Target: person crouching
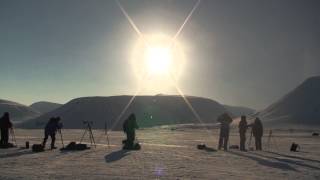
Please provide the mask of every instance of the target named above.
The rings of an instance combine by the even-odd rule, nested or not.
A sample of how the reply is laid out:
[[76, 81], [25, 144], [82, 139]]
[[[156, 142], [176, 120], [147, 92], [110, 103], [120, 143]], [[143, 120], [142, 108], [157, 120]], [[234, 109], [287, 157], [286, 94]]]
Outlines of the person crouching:
[[135, 144], [134, 145], [135, 137], [135, 129], [137, 129], [139, 128], [137, 124], [135, 115], [133, 114], [131, 114], [125, 121], [123, 124], [123, 131], [126, 133], [127, 139], [123, 141], [124, 147], [124, 149], [133, 149]]
[[62, 123], [60, 123], [60, 117], [55, 117], [57, 118], [52, 117], [48, 122], [45, 127], [45, 136], [42, 144], [43, 146], [43, 148], [45, 148], [46, 142], [49, 136], [51, 137], [51, 149], [56, 149], [55, 145], [55, 141], [56, 137], [55, 139], [56, 132], [62, 128]]

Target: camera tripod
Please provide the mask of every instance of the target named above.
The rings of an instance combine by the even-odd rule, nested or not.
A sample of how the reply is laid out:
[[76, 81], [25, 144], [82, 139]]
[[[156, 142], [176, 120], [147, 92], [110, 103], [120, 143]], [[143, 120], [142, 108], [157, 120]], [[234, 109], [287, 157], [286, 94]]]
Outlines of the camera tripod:
[[94, 123], [91, 121], [92, 122], [86, 121], [84, 121], [85, 129], [80, 141], [80, 143], [81, 143], [83, 139], [87, 132], [89, 133], [89, 137], [91, 145], [92, 146], [93, 144], [95, 148], [96, 146], [96, 145], [92, 131], [92, 126], [90, 126]]
[[253, 150], [253, 147], [251, 146], [252, 138], [253, 134], [252, 129], [251, 129], [249, 141], [248, 146], [249, 150]]
[[275, 139], [273, 135], [273, 131], [271, 130], [270, 129], [268, 138], [267, 143], [267, 149], [270, 150], [271, 150], [271, 146], [273, 145], [277, 148], [275, 149], [278, 149], [278, 147]]
[[10, 128], [10, 133], [12, 140], [15, 144], [16, 147], [17, 145], [17, 143], [15, 135], [14, 130], [13, 128]]

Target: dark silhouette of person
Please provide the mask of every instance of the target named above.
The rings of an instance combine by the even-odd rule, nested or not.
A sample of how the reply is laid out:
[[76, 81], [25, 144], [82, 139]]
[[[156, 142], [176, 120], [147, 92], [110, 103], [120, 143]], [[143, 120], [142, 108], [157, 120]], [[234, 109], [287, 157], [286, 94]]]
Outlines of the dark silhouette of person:
[[230, 128], [229, 126], [232, 121], [232, 119], [226, 112], [218, 117], [217, 121], [221, 123], [220, 128], [219, 144], [218, 149], [221, 150], [222, 146], [226, 152], [228, 149], [229, 130]]
[[12, 124], [10, 120], [10, 116], [8, 112], [5, 112], [3, 116], [1, 117], [0, 122], [1, 136], [0, 145], [3, 146], [8, 146], [9, 140], [9, 129], [12, 128]]
[[135, 115], [132, 113], [125, 121], [123, 124], [123, 130], [126, 134], [127, 138], [124, 142], [125, 146], [125, 148], [133, 148], [134, 144], [135, 136], [135, 129], [137, 129], [139, 128], [137, 124]]
[[240, 150], [242, 151], [246, 151], [245, 145], [246, 141], [246, 132], [248, 128], [247, 122], [246, 120], [246, 116], [241, 116], [241, 120], [240, 120], [239, 124], [238, 128], [239, 126], [240, 142]]
[[258, 118], [256, 118], [254, 122], [251, 126], [252, 126], [252, 133], [255, 138], [255, 142], [256, 150], [262, 150], [262, 142], [263, 130], [263, 126], [261, 120]]
[[56, 132], [62, 128], [62, 123], [60, 123], [60, 117], [52, 117], [48, 122], [45, 127], [45, 136], [42, 144], [44, 149], [46, 142], [49, 136], [51, 137], [51, 149], [56, 149], [55, 144], [55, 140]]

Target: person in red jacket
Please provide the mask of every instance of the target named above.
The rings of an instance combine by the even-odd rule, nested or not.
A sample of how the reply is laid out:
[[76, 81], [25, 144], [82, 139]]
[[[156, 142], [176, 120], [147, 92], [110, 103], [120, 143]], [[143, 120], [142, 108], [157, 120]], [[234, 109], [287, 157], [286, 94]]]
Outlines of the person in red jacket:
[[8, 112], [5, 112], [3, 116], [1, 117], [0, 122], [1, 136], [0, 145], [2, 146], [6, 146], [8, 145], [9, 137], [9, 129], [12, 128], [12, 124], [10, 120], [10, 116]]

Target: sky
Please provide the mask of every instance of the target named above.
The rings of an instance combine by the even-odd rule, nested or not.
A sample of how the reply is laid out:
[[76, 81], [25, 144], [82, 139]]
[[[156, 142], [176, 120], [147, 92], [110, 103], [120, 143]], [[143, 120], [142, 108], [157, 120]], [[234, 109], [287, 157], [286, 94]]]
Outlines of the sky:
[[[306, 78], [320, 74], [320, 0], [270, 0], [266, 1], [246, 0], [202, 0], [190, 19], [186, 24], [176, 40], [183, 46], [185, 65], [176, 83], [184, 94], [211, 98], [223, 104], [244, 106], [258, 109], [262, 109], [274, 102], [303, 82]], [[27, 104], [42, 100], [65, 103], [74, 98], [86, 96], [105, 96], [129, 94], [135, 94], [139, 86], [131, 63], [132, 51], [139, 37], [114, 0], [54, 0], [1, 0], [0, 8], [0, 98]], [[197, 1], [193, 0], [121, 0], [120, 2], [143, 35], [161, 33], [173, 37]], [[139, 91], [139, 95], [170, 94], [179, 94], [172, 85], [165, 88], [156, 88]]]

